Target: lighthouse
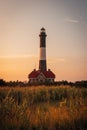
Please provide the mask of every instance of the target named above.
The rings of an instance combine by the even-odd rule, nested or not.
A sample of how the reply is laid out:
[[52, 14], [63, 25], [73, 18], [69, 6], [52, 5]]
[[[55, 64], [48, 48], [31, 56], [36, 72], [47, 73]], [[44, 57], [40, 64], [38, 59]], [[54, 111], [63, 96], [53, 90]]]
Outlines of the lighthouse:
[[49, 83], [53, 83], [55, 78], [55, 74], [49, 69], [47, 70], [46, 55], [46, 37], [47, 37], [45, 28], [42, 27], [40, 31], [39, 37], [40, 39], [39, 47], [40, 47], [39, 62], [39, 69], [37, 70], [36, 71], [35, 67], [31, 73], [30, 72], [28, 76], [29, 80], [29, 83], [32, 84], [42, 84]]
[[44, 71], [48, 70], [47, 69], [46, 58], [46, 36], [47, 36], [44, 28], [41, 28], [41, 31], [39, 36], [40, 38], [40, 53], [39, 66], [39, 70]]

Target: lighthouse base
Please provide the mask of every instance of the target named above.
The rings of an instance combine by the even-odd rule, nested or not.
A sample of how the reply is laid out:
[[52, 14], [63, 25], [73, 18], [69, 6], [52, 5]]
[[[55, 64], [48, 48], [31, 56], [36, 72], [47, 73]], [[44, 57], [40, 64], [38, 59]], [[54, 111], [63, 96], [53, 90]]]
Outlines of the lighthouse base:
[[51, 70], [45, 71], [35, 70], [35, 69], [28, 75], [29, 81], [29, 83], [32, 84], [43, 84], [50, 83], [54, 83], [55, 75]]

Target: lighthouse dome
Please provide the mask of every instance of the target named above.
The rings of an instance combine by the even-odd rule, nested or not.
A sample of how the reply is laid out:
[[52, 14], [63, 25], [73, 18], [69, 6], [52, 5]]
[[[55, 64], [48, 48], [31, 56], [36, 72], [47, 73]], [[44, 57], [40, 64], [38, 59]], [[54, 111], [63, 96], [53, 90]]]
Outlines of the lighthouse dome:
[[41, 31], [45, 31], [45, 28], [43, 27], [42, 26]]
[[45, 30], [44, 26], [43, 28], [42, 26], [41, 31], [39, 36], [47, 36]]

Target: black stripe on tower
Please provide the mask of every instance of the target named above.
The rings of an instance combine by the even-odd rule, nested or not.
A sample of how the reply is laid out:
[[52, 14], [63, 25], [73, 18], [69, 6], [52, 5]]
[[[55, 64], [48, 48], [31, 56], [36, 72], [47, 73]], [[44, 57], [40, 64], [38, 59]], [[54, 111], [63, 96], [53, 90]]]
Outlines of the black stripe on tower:
[[39, 63], [39, 70], [44, 71], [48, 70], [47, 69], [46, 64], [46, 60], [40, 60]]
[[[39, 34], [40, 38], [40, 47], [46, 47], [46, 36], [47, 36], [45, 32], [45, 29], [43, 27], [41, 30], [40, 36]], [[43, 29], [43, 30], [42, 31], [42, 29]]]

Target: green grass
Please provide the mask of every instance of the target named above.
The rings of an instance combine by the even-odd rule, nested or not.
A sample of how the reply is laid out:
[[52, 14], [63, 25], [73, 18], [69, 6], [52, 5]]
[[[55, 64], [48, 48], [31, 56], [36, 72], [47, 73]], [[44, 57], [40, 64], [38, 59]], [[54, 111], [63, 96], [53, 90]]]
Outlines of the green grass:
[[32, 86], [34, 87], [14, 87], [16, 88], [10, 87], [0, 88], [0, 130], [86, 130], [87, 128], [87, 89], [85, 88], [78, 88], [67, 86], [63, 86], [59, 87], [51, 86], [45, 87], [47, 86], [40, 86], [36, 87]]

